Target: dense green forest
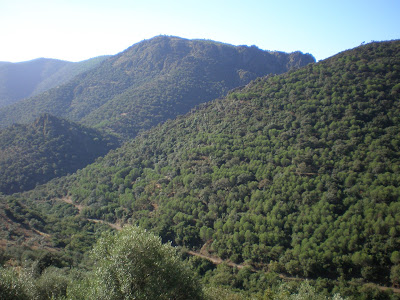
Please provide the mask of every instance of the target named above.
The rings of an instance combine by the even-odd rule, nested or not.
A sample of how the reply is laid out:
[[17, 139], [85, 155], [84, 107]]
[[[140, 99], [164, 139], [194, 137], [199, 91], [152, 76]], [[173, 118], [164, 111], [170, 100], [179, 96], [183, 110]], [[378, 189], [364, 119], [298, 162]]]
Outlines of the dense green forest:
[[95, 67], [108, 57], [103, 56], [76, 63], [52, 59], [41, 58], [25, 62], [16, 63], [0, 62], [0, 107], [7, 106], [25, 98], [31, 97], [68, 81], [79, 74], [89, 70]]
[[237, 47], [212, 41], [198, 40], [188, 40], [175, 37], [159, 36], [152, 39], [143, 41], [110, 58], [91, 70], [75, 77], [65, 84], [41, 94], [0, 110], [0, 127], [5, 127], [15, 123], [22, 123], [30, 121], [45, 112], [74, 121], [78, 121], [91, 126], [95, 126], [115, 132], [127, 138], [132, 138], [139, 132], [180, 114], [186, 113], [196, 105], [225, 95], [229, 90], [248, 83], [252, 79], [272, 73], [282, 73], [292, 68], [300, 67], [316, 60], [311, 55], [298, 52], [290, 53], [264, 51], [254, 47], [241, 46]]
[[[3, 196], [1, 201], [6, 221], [3, 225], [4, 238], [19, 256], [6, 249], [2, 254], [2, 261], [23, 261], [23, 257], [30, 256], [25, 268], [29, 271], [39, 260], [26, 247], [23, 236], [14, 225], [14, 232], [7, 232], [15, 221], [44, 234], [41, 246], [57, 248], [60, 263], [47, 263], [46, 271], [36, 275], [32, 290], [37, 291], [54, 270], [69, 264], [78, 274], [65, 274], [58, 279], [65, 281], [64, 288], [56, 296], [72, 299], [85, 283], [85, 275], [96, 271], [85, 254], [97, 242], [91, 255], [112, 244], [120, 245], [109, 232], [99, 239], [100, 231], [108, 232], [107, 225], [134, 224], [159, 236], [164, 243], [170, 242], [184, 253], [196, 253], [226, 261], [216, 266], [209, 261], [187, 254], [187, 264], [197, 273], [204, 288], [199, 297], [214, 299], [351, 299], [400, 299], [399, 294], [384, 288], [400, 286], [400, 42], [392, 41], [365, 45], [339, 54], [327, 60], [279, 75], [260, 78], [220, 99], [201, 105], [187, 114], [142, 133], [138, 137], [74, 174], [55, 180], [28, 193]], [[123, 280], [105, 280], [99, 273], [95, 279], [99, 293], [107, 286], [114, 292], [129, 291]], [[2, 270], [3, 282], [21, 286], [21, 293], [28, 293], [20, 281], [24, 273], [17, 276], [11, 268]], [[117, 262], [104, 256], [105, 261], [100, 263], [111, 276], [121, 276], [111, 267]]]
[[109, 135], [105, 135], [96, 130], [89, 128], [46, 114], [44, 114], [32, 123], [27, 125], [14, 125], [6, 129], [0, 131], [0, 193], [10, 194], [31, 189], [37, 185], [45, 183], [53, 178], [63, 176], [87, 165], [92, 162], [99, 156], [104, 155], [110, 150], [118, 147], [120, 142], [114, 137]]
[[86, 206], [84, 214], [89, 217], [103, 219], [110, 222], [131, 220], [160, 234], [165, 241], [170, 240], [175, 244], [197, 249], [211, 239], [210, 249], [220, 257], [261, 266], [268, 265], [293, 275], [310, 277], [357, 278], [383, 283], [396, 283], [398, 279], [396, 254], [400, 248], [399, 231], [399, 176], [400, 116], [399, 105], [399, 42], [372, 44], [337, 56], [321, 63], [305, 67], [301, 70], [257, 80], [246, 87], [189, 114], [158, 127], [68, 178], [68, 195], [76, 202]]

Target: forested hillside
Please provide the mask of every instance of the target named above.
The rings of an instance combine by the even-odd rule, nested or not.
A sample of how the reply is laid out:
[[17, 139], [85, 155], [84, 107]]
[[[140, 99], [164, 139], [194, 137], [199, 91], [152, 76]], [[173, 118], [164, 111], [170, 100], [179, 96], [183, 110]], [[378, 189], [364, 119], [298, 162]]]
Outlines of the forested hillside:
[[32, 123], [27, 125], [14, 125], [4, 130], [0, 131], [0, 193], [10, 194], [31, 189], [38, 185], [46, 182], [55, 177], [59, 177], [75, 171], [91, 163], [99, 156], [104, 155], [111, 149], [117, 148], [119, 144], [115, 137], [104, 135], [97, 131], [47, 114], [44, 114]]
[[68, 81], [77, 75], [97, 66], [100, 62], [107, 58], [107, 56], [103, 56], [76, 63], [52, 59], [41, 58], [25, 62], [16, 63], [0, 62], [0, 107], [6, 106], [14, 103], [22, 99], [33, 96], [64, 83]]
[[298, 52], [290, 54], [279, 52], [262, 51], [256, 47], [241, 46], [237, 47], [211, 41], [199, 40], [187, 40], [175, 37], [160, 36], [136, 44], [119, 54], [112, 57], [91, 71], [78, 76], [66, 84], [12, 106], [0, 110], [0, 126], [8, 126], [13, 123], [31, 121], [40, 114], [46, 112], [90, 125], [100, 127], [120, 134], [127, 138], [134, 137], [140, 132], [168, 119], [187, 112], [196, 105], [212, 100], [226, 94], [228, 90], [247, 83], [251, 80], [270, 73], [282, 73], [290, 69], [300, 67], [315, 61], [311, 55]]
[[[279, 75], [260, 78], [220, 99], [202, 105], [189, 113], [142, 133], [138, 137], [78, 172], [24, 194], [2, 198], [14, 216], [21, 210], [16, 204], [42, 217], [34, 225], [52, 238], [53, 244], [64, 248], [66, 253], [85, 251], [94, 239], [94, 230], [84, 231], [91, 225], [108, 222], [114, 224], [132, 223], [160, 235], [164, 242], [171, 241], [174, 245], [232, 262], [248, 266], [240, 270], [221, 265], [216, 268], [195, 259], [190, 260], [205, 283], [215, 287], [248, 291], [253, 294], [271, 300], [273, 295], [280, 295], [278, 273], [284, 278], [311, 279], [324, 294], [338, 292], [353, 299], [400, 299], [390, 291], [382, 292], [375, 287], [397, 287], [400, 279], [400, 41], [392, 41], [365, 45], [339, 54], [327, 60]], [[64, 209], [55, 211], [56, 204]]]
[[154, 231], [177, 245], [198, 249], [208, 242], [212, 252], [223, 258], [284, 271], [291, 275], [336, 278], [362, 278], [367, 281], [397, 284], [399, 279], [400, 219], [400, 98], [400, 41], [383, 43], [375, 43], [340, 54], [323, 62], [281, 75], [256, 80], [248, 86], [185, 116], [156, 128], [69, 178], [68, 193], [73, 200], [87, 207], [85, 214], [89, 217], [102, 218], [109, 221], [130, 220]]

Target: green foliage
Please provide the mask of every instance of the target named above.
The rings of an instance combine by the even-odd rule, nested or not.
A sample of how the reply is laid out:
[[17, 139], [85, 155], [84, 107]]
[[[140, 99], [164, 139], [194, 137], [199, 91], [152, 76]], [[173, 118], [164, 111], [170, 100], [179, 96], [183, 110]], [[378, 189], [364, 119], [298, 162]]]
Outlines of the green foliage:
[[2, 267], [0, 267], [0, 298], [4, 300], [18, 300], [29, 299], [24, 290], [23, 284], [19, 278], [16, 271], [12, 269], [5, 269]]
[[39, 274], [35, 273], [31, 268], [20, 268], [17, 270], [10, 268], [4, 268], [0, 267], [0, 298], [6, 300], [32, 299], [39, 300], [62, 299], [66, 296], [67, 286], [70, 285], [73, 278], [67, 270], [52, 267], [46, 268], [43, 273]]
[[211, 300], [228, 300], [232, 299], [243, 300], [337, 300], [350, 299], [341, 297], [339, 293], [332, 296], [327, 296], [320, 292], [318, 292], [307, 280], [299, 285], [293, 285], [288, 283], [284, 283], [277, 285], [272, 288], [269, 287], [261, 292], [251, 294], [240, 291], [232, 291], [231, 289], [220, 287], [209, 286], [205, 288], [206, 297]]
[[297, 291], [293, 291], [289, 284], [283, 284], [278, 287], [275, 292], [268, 293], [266, 299], [283, 300], [344, 300], [339, 294], [335, 294], [334, 296], [330, 297], [317, 292], [315, 288], [308, 283], [310, 282], [304, 281], [300, 286]]
[[167, 244], [162, 244], [161, 239], [137, 227], [126, 227], [115, 235], [110, 234], [104, 235], [100, 238], [91, 253], [91, 260], [85, 264], [90, 268], [89, 272], [83, 268], [74, 267], [64, 268], [60, 255], [49, 252], [45, 252], [35, 257], [33, 261], [24, 260], [23, 265], [16, 267], [0, 268], [0, 299], [129, 299], [203, 299], [202, 289], [191, 270], [181, 259], [174, 248]]
[[10, 194], [31, 189], [38, 185], [46, 182], [53, 178], [62, 176], [74, 172], [92, 162], [99, 156], [106, 154], [109, 150], [118, 146], [118, 142], [116, 138], [65, 120], [62, 120], [48, 114], [44, 114], [31, 124], [27, 125], [15, 125], [0, 131], [0, 192], [6, 194]]
[[[175, 249], [167, 244], [162, 244], [160, 238], [137, 227], [127, 227], [114, 235], [106, 235], [99, 239], [92, 252], [92, 257], [94, 261], [94, 270], [89, 274], [85, 282], [71, 289], [69, 295], [76, 299], [202, 299], [201, 288], [188, 267], [178, 257]], [[80, 298], [80, 294], [85, 296]]]

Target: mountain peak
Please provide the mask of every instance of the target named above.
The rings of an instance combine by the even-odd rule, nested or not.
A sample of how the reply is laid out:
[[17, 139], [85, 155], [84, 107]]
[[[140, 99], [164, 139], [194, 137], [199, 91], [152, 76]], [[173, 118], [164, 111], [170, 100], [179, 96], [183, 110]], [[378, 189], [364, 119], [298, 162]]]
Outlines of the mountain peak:
[[255, 47], [235, 46], [208, 40], [190, 40], [172, 36], [158, 36], [135, 44], [124, 51], [110, 58], [91, 70], [76, 77], [67, 83], [36, 97], [30, 98], [11, 108], [0, 109], [0, 126], [5, 126], [14, 122], [31, 121], [45, 110], [51, 114], [115, 132], [127, 138], [131, 138], [159, 123], [185, 113], [197, 105], [225, 95], [229, 90], [246, 84], [255, 78], [269, 74], [279, 74], [315, 61], [310, 55], [298, 53], [291, 54], [280, 52], [263, 51]]

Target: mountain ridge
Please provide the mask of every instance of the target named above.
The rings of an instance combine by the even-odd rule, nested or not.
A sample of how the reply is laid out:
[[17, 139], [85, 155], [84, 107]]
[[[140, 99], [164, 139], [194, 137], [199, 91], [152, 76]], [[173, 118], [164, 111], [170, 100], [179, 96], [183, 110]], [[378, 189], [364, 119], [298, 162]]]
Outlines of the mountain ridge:
[[275, 53], [260, 50], [255, 47], [238, 47], [210, 41], [205, 42], [188, 40], [175, 37], [159, 36], [133, 45], [124, 51], [110, 58], [97, 68], [76, 77], [65, 85], [24, 101], [24, 102], [0, 110], [0, 125], [4, 127], [12, 123], [31, 120], [41, 112], [46, 112], [88, 125], [110, 130], [131, 138], [139, 132], [177, 115], [186, 112], [195, 105], [222, 96], [230, 89], [247, 83], [252, 79], [273, 72], [283, 72], [289, 68], [316, 61], [311, 55]]
[[17, 102], [22, 99], [31, 97], [58, 85], [66, 82], [75, 76], [94, 67], [108, 56], [102, 56], [75, 63], [62, 60], [43, 58], [39, 58], [28, 61], [15, 63], [7, 62], [0, 62], [0, 108]]

